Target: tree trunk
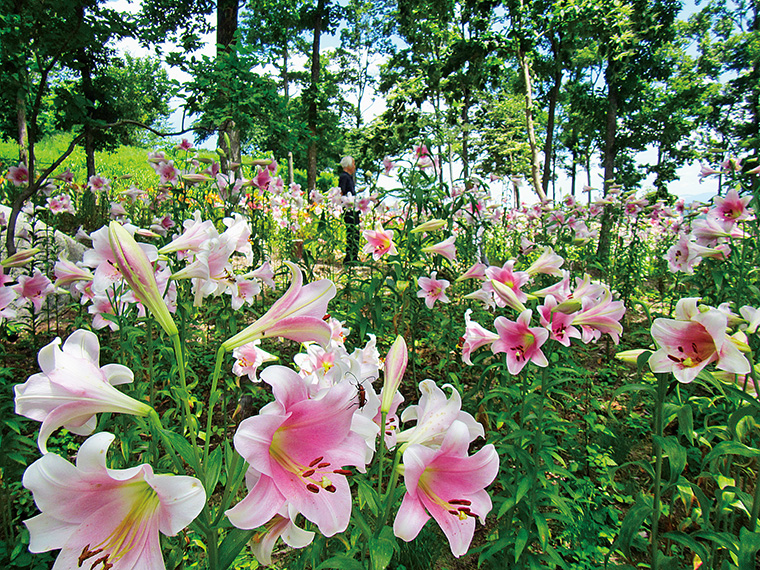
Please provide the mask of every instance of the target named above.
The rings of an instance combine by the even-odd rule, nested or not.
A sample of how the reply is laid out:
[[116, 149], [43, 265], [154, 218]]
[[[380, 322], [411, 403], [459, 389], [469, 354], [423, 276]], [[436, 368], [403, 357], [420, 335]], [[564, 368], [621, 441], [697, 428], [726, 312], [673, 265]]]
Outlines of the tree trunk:
[[555, 122], [556, 106], [561, 86], [563, 73], [561, 65], [559, 61], [559, 47], [556, 41], [552, 39], [552, 45], [555, 56], [555, 60], [556, 70], [554, 76], [554, 83], [549, 94], [549, 102], [546, 132], [546, 138], [544, 148], [544, 164], [542, 182], [542, 186], [544, 193], [548, 193], [548, 188], [551, 170], [551, 164], [553, 152], [553, 139]]
[[26, 113], [26, 98], [23, 89], [19, 86], [16, 96], [17, 123], [18, 131], [19, 157], [19, 161], [25, 165], [29, 165], [29, 158], [28, 154], [29, 146], [29, 140]]
[[93, 91], [91, 61], [89, 57], [84, 53], [82, 53], [82, 70], [81, 68], [83, 93], [87, 106], [86, 113], [87, 117], [84, 124], [84, 145], [86, 160], [87, 179], [97, 174], [95, 162], [95, 144], [94, 146], [95, 133], [91, 123], [91, 112], [95, 97]]
[[533, 105], [531, 71], [528, 59], [522, 49], [518, 49], [518, 59], [522, 71], [525, 84], [525, 105], [526, 125], [529, 144], [531, 151], [531, 179], [534, 191], [542, 202], [548, 200], [541, 184], [540, 171], [540, 164], [533, 117]]
[[[613, 61], [609, 59], [606, 72], [606, 79], [608, 87], [606, 128], [605, 135], [603, 164], [604, 162], [604, 195], [606, 196], [614, 182], [614, 169], [617, 150], [616, 139], [617, 122], [618, 94], [616, 70]], [[597, 256], [603, 264], [609, 258], [612, 221], [612, 209], [610, 204], [604, 206], [602, 217], [597, 252]]]
[[[238, 0], [219, 0], [217, 4], [217, 57], [230, 50], [235, 38], [235, 34], [238, 28]], [[240, 134], [233, 120], [227, 120], [219, 127], [218, 147], [224, 151], [225, 155], [221, 160], [221, 168], [225, 173], [229, 171], [229, 161], [240, 162], [241, 157], [240, 148]]]
[[320, 58], [319, 56], [323, 15], [325, 7], [325, 0], [319, 0], [314, 15], [313, 27], [314, 33], [313, 37], [311, 65], [311, 82], [309, 88], [308, 128], [311, 133], [311, 137], [307, 151], [307, 186], [308, 192], [316, 188], [317, 167], [317, 124], [318, 116], [317, 101], [318, 87], [320, 72]]
[[469, 131], [469, 117], [470, 95], [470, 90], [468, 86], [464, 86], [462, 116], [462, 149], [461, 156], [463, 168], [463, 177], [466, 181], [469, 177], [469, 143], [468, 139]]
[[289, 101], [289, 73], [288, 69], [289, 63], [289, 59], [288, 46], [286, 41], [283, 47], [283, 65], [281, 74], [283, 83], [283, 92], [286, 103]]

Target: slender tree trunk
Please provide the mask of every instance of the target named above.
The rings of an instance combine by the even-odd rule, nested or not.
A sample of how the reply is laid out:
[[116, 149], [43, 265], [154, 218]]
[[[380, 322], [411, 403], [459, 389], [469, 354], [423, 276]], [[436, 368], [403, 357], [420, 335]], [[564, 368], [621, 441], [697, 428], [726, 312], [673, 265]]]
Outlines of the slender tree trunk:
[[462, 149], [461, 156], [463, 167], [463, 177], [466, 181], [469, 177], [469, 117], [470, 95], [470, 90], [468, 86], [464, 86], [462, 116]]
[[92, 82], [91, 67], [91, 60], [86, 54], [82, 53], [82, 82], [83, 94], [88, 105], [84, 127], [84, 145], [86, 160], [87, 179], [97, 174], [95, 162], [95, 147], [94, 143], [95, 135], [91, 122], [91, 110], [94, 103], [95, 96]]
[[289, 101], [289, 54], [287, 41], [283, 47], [283, 65], [282, 70], [283, 92], [286, 103]]
[[529, 144], [531, 152], [531, 180], [534, 190], [542, 202], [548, 200], [541, 184], [540, 171], [540, 163], [538, 149], [536, 141], [535, 130], [533, 115], [533, 106], [532, 85], [530, 65], [527, 56], [520, 47], [518, 50], [518, 59], [522, 71], [525, 84], [525, 106], [526, 124]]
[[[238, 0], [219, 0], [217, 4], [217, 57], [231, 50], [238, 27]], [[221, 168], [225, 173], [229, 171], [229, 161], [240, 162], [241, 157], [240, 148], [240, 133], [233, 120], [228, 119], [219, 128], [218, 147], [224, 151], [225, 155], [221, 160]]]
[[19, 161], [24, 164], [28, 165], [28, 158], [29, 140], [26, 113], [26, 99], [24, 91], [21, 87], [19, 87], [16, 94], [17, 125], [18, 131], [19, 157]]
[[325, 0], [319, 0], [314, 15], [313, 27], [314, 33], [312, 47], [311, 70], [311, 81], [309, 89], [308, 127], [311, 134], [311, 139], [308, 146], [307, 153], [307, 189], [310, 191], [316, 188], [317, 168], [317, 122], [318, 118], [317, 99], [320, 70], [320, 59], [319, 54], [324, 11], [325, 7]]
[[561, 86], [562, 78], [563, 74], [561, 64], [558, 60], [559, 56], [559, 46], [555, 47], [557, 42], [552, 40], [553, 50], [555, 53], [555, 64], [557, 67], [554, 77], [554, 83], [549, 94], [549, 101], [545, 143], [544, 148], [544, 164], [542, 182], [542, 188], [547, 194], [551, 171], [551, 164], [553, 153], [553, 142], [555, 121], [556, 107]]
[[[606, 128], [604, 146], [604, 195], [606, 196], [614, 182], [614, 170], [617, 151], [616, 141], [618, 98], [617, 78], [614, 63], [610, 60], [607, 67], [606, 77], [608, 88]], [[598, 259], [604, 263], [608, 259], [610, 250], [612, 219], [612, 209], [610, 205], [605, 205], [602, 216], [597, 253]]]

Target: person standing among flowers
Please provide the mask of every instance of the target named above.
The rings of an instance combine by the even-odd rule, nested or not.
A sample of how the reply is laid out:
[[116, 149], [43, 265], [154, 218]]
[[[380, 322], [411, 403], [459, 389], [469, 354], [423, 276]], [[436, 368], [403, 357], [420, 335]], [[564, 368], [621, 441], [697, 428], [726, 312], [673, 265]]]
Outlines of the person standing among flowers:
[[[344, 260], [344, 264], [353, 263], [358, 263], [359, 227], [359, 213], [353, 206], [353, 200], [350, 200], [350, 205], [344, 205], [344, 212], [343, 217], [346, 230], [346, 254]], [[339, 174], [339, 186], [342, 196], [346, 196], [355, 197], [355, 184], [354, 175], [356, 171], [356, 167], [354, 159], [350, 156], [346, 156], [341, 160], [340, 165], [343, 171]], [[344, 204], [348, 201], [344, 200]]]

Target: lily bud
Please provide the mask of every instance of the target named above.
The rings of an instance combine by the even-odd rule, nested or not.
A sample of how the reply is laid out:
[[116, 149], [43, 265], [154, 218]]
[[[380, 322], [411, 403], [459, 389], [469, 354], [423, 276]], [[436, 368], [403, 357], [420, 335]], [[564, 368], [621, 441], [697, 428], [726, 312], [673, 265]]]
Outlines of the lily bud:
[[116, 263], [123, 277], [134, 293], [136, 298], [146, 307], [169, 336], [178, 334], [178, 330], [159, 291], [152, 265], [133, 237], [122, 225], [114, 221], [109, 224], [109, 240], [115, 256]]
[[559, 304], [555, 307], [555, 311], [570, 315], [578, 311], [582, 308], [582, 301], [579, 299], [571, 298]]
[[408, 361], [408, 351], [406, 343], [403, 337], [399, 335], [394, 342], [389, 351], [385, 361], [385, 367], [384, 382], [382, 390], [382, 399], [380, 409], [381, 412], [389, 412], [392, 404], [393, 398], [401, 383]]
[[743, 331], [737, 331], [732, 335], [727, 338], [738, 348], [740, 352], [745, 353], [750, 353], [751, 349], [748, 343], [748, 339], [746, 335]]
[[615, 358], [627, 363], [630, 364], [636, 365], [638, 361], [639, 356], [645, 352], [645, 349], [633, 349], [616, 353]]
[[19, 251], [13, 255], [8, 257], [0, 263], [3, 268], [10, 268], [19, 267], [29, 262], [40, 251], [39, 247], [30, 249]]
[[490, 280], [495, 293], [506, 303], [506, 305], [518, 312], [521, 313], [527, 310], [525, 306], [517, 297], [514, 291], [508, 286], [496, 280]]
[[433, 219], [427, 221], [423, 223], [411, 230], [411, 233], [415, 233], [428, 232], [436, 231], [440, 229], [446, 224], [446, 220], [437, 219]]

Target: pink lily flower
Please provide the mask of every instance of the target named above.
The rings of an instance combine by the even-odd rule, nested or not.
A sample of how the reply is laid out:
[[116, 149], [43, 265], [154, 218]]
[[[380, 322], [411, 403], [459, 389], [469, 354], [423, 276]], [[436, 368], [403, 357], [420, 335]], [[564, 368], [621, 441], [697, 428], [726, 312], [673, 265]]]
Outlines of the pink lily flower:
[[178, 183], [179, 179], [179, 173], [172, 160], [167, 162], [163, 162], [158, 165], [157, 173], [160, 175], [160, 184], [167, 184], [174, 185]]
[[260, 382], [256, 375], [257, 369], [265, 362], [277, 360], [277, 357], [267, 352], [260, 348], [260, 340], [256, 340], [239, 347], [233, 350], [233, 356], [236, 360], [233, 366], [232, 371], [236, 376], [241, 377], [246, 374], [251, 382]]
[[364, 468], [364, 440], [350, 429], [355, 408], [351, 405], [357, 392], [350, 382], [341, 382], [324, 391], [319, 399], [310, 399], [306, 384], [293, 370], [280, 366], [270, 366], [260, 374], [262, 379], [272, 386], [275, 401], [264, 407], [258, 415], [242, 421], [234, 438], [235, 449], [249, 464], [249, 494], [225, 514], [237, 528], [256, 528], [273, 518], [287, 502], [308, 520], [314, 523], [326, 537], [346, 530], [350, 517], [351, 497], [345, 466]]
[[14, 186], [19, 187], [28, 184], [29, 180], [29, 172], [27, 167], [24, 163], [20, 163], [15, 167], [10, 167], [6, 175], [6, 179], [11, 182]]
[[21, 275], [18, 279], [18, 283], [11, 288], [17, 293], [19, 300], [18, 304], [21, 306], [31, 303], [35, 312], [39, 312], [47, 296], [54, 292], [55, 288], [49, 279], [38, 270], [36, 268], [32, 276], [26, 275]]
[[546, 342], [550, 332], [541, 327], [529, 327], [532, 311], [526, 309], [519, 316], [516, 322], [509, 320], [502, 316], [493, 321], [500, 338], [491, 345], [491, 349], [494, 354], [502, 352], [506, 353], [507, 368], [510, 374], [517, 375], [530, 360], [539, 367], [548, 367], [548, 362], [540, 347]]
[[192, 252], [197, 253], [201, 251], [202, 244], [213, 237], [219, 236], [211, 220], [201, 221], [200, 213], [195, 211], [192, 219], [187, 220], [183, 223], [184, 231], [181, 235], [174, 236], [171, 242], [159, 250], [159, 254], [165, 254], [173, 252]]
[[760, 309], [750, 306], [742, 306], [740, 309], [740, 313], [743, 318], [747, 321], [747, 327], [745, 332], [751, 334], [755, 333], [760, 325]]
[[78, 435], [88, 435], [96, 428], [96, 414], [102, 412], [122, 413], [146, 417], [153, 411], [151, 407], [120, 392], [113, 386], [133, 382], [133, 372], [126, 367], [118, 364], [99, 365], [99, 341], [94, 333], [80, 329], [71, 334], [61, 348], [61, 339], [57, 338], [41, 349], [38, 355], [38, 362], [42, 372], [30, 376], [24, 384], [14, 386], [16, 414], [42, 422], [38, 439], [40, 450], [46, 453], [46, 442], [50, 434], [61, 426]]
[[469, 268], [461, 276], [456, 279], [457, 282], [468, 279], [479, 279], [484, 280], [486, 277], [486, 265], [480, 262], [476, 262]]
[[23, 478], [23, 485], [33, 493], [35, 503], [42, 513], [24, 522], [30, 533], [29, 550], [36, 553], [60, 549], [54, 568], [96, 568], [102, 564], [104, 569], [133, 568], [160, 570], [165, 568], [159, 540], [159, 532], [172, 537], [192, 522], [202, 510], [206, 499], [202, 483], [194, 477], [167, 474], [155, 475], [150, 465], [145, 464], [129, 469], [110, 469], [106, 467], [106, 453], [115, 436], [104, 431], [88, 438], [79, 449], [75, 466], [57, 454], [46, 454], [27, 469]]
[[715, 196], [715, 206], [712, 211], [716, 215], [724, 220], [732, 220], [737, 221], [751, 219], [753, 211], [748, 206], [753, 196], [748, 196], [740, 197], [736, 189], [732, 189], [724, 196]]
[[372, 256], [375, 261], [379, 260], [384, 254], [393, 255], [397, 255], [397, 250], [393, 240], [393, 230], [387, 230], [383, 229], [381, 222], [377, 221], [375, 230], [365, 230], [362, 232], [363, 236], [368, 242], [363, 248], [363, 252]]
[[650, 356], [649, 363], [652, 371], [658, 373], [672, 373], [679, 382], [690, 383], [709, 363], [716, 362], [717, 369], [736, 374], [747, 374], [750, 370], [749, 363], [726, 334], [728, 316], [717, 309], [710, 309], [705, 312], [699, 312], [694, 298], [679, 300], [676, 310], [677, 320], [660, 318], [654, 320], [651, 331], [652, 337], [660, 348]]
[[265, 530], [255, 534], [251, 540], [252, 551], [258, 562], [264, 566], [272, 565], [271, 553], [278, 538], [282, 538], [283, 542], [292, 548], [304, 548], [313, 541], [315, 533], [311, 531], [306, 531], [295, 524], [295, 519], [298, 514], [297, 510], [291, 514], [292, 507], [287, 504], [271, 519], [263, 525]]
[[[0, 284], [0, 318], [9, 319], [13, 319], [17, 317], [17, 308], [14, 303], [17, 297], [16, 293], [9, 287]], [[1, 272], [0, 277], [2, 277]]]
[[395, 168], [395, 163], [387, 156], [383, 159], [384, 175], [389, 176], [391, 171]]
[[[492, 287], [490, 281], [497, 281], [509, 287], [515, 294], [517, 299], [523, 304], [527, 299], [527, 294], [520, 289], [530, 280], [530, 275], [526, 272], [513, 270], [515, 260], [509, 260], [501, 267], [495, 266], [491, 266], [486, 269], [486, 275], [488, 279], [484, 285], [484, 289], [488, 290]], [[505, 306], [504, 302], [497, 296], [497, 303], [500, 306]]]
[[56, 278], [54, 286], [58, 287], [62, 285], [68, 285], [80, 281], [91, 281], [94, 279], [94, 275], [89, 271], [79, 265], [64, 259], [57, 261], [54, 267], [54, 274]]
[[467, 365], [472, 365], [470, 357], [472, 352], [483, 346], [489, 345], [499, 339], [499, 335], [487, 330], [476, 322], [472, 321], [470, 317], [472, 310], [468, 308], [465, 314], [465, 323], [466, 327], [462, 345], [462, 359]]
[[551, 247], [545, 247], [540, 257], [529, 266], [524, 272], [531, 276], [539, 273], [546, 274], [558, 277], [562, 277], [562, 272], [561, 267], [564, 262], [563, 258], [555, 253]]
[[437, 386], [433, 380], [427, 379], [418, 384], [421, 395], [418, 404], [406, 407], [402, 413], [401, 422], [416, 421], [416, 426], [404, 430], [397, 435], [397, 441], [403, 444], [402, 450], [414, 444], [418, 444], [426, 446], [439, 446], [448, 430], [454, 421], [458, 421], [467, 426], [469, 442], [484, 435], [483, 426], [479, 423], [468, 413], [461, 410], [461, 397], [458, 391], [448, 383], [442, 387], [451, 389], [451, 395], [448, 399], [443, 390]]
[[451, 236], [444, 241], [434, 245], [422, 248], [422, 251], [426, 253], [432, 253], [440, 255], [452, 262], [456, 261], [456, 257], [455, 236]]
[[335, 285], [329, 280], [323, 279], [302, 287], [303, 275], [299, 267], [289, 262], [284, 263], [290, 268], [292, 278], [290, 288], [281, 298], [277, 300], [265, 314], [242, 331], [224, 342], [222, 346], [227, 352], [249, 342], [261, 338], [269, 338], [279, 336], [300, 342], [314, 341], [324, 346], [329, 343], [331, 336], [330, 326], [322, 320], [327, 310], [327, 304], [336, 294]]
[[708, 245], [720, 238], [744, 239], [748, 236], [742, 229], [737, 226], [734, 220], [724, 220], [708, 216], [706, 219], [698, 219], [693, 222], [692, 227], [692, 232], [700, 245]]
[[581, 338], [581, 332], [573, 325], [574, 314], [567, 314], [557, 310], [557, 300], [550, 295], [545, 298], [544, 305], [538, 307], [538, 311], [540, 316], [540, 324], [550, 332], [550, 338], [555, 340], [566, 346], [570, 346], [571, 342], [571, 338]]
[[253, 278], [258, 280], [271, 289], [275, 289], [274, 273], [269, 262], [265, 262], [260, 267], [244, 276], [244, 277], [249, 279]]
[[429, 277], [418, 277], [418, 284], [421, 288], [417, 293], [417, 297], [424, 298], [426, 306], [431, 310], [435, 302], [439, 301], [443, 303], [451, 302], [444, 292], [450, 285], [449, 281], [442, 279], [437, 279], [437, 271], [432, 271]]
[[700, 165], [700, 173], [699, 171], [700, 182], [705, 178], [713, 175], [717, 175], [721, 174], [721, 171], [712, 168], [712, 167], [704, 165]]
[[88, 187], [91, 192], [95, 193], [106, 192], [106, 193], [110, 191], [110, 180], [99, 174], [97, 174], [90, 177], [88, 183]]
[[469, 436], [467, 425], [455, 420], [448, 430], [439, 449], [433, 449], [420, 445], [409, 446], [404, 452], [403, 459], [406, 491], [394, 522], [394, 535], [408, 542], [414, 539], [431, 516], [436, 520], [449, 541], [452, 554], [457, 557], [464, 555], [468, 550], [473, 537], [476, 517], [485, 525], [485, 516], [491, 511], [492, 503], [485, 487], [492, 483], [499, 471], [499, 457], [493, 445], [489, 443], [472, 456], [468, 456]]
[[595, 299], [583, 296], [581, 310], [574, 316], [572, 324], [581, 326], [582, 332], [582, 339], [584, 343], [597, 340], [605, 333], [609, 334], [615, 344], [619, 344], [619, 336], [624, 331], [619, 322], [626, 310], [624, 304], [620, 301], [613, 301], [611, 292], [605, 289], [601, 299]]
[[175, 147], [178, 150], [189, 151], [194, 149], [193, 143], [190, 142], [187, 138], [183, 138], [179, 144]]

